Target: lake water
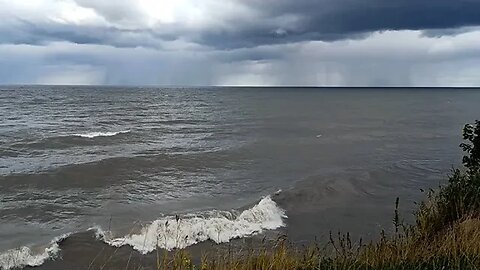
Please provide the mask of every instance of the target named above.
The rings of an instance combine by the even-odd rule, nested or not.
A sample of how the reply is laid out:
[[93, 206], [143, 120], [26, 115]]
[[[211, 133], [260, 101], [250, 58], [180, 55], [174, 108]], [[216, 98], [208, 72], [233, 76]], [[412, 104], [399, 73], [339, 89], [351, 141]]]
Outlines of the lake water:
[[[396, 89], [274, 88], [188, 88], [49, 86], [0, 86], [0, 268], [50, 263], [48, 269], [65, 269], [68, 258], [77, 258], [76, 264], [87, 268], [92, 259], [81, 251], [113, 246], [147, 255], [156, 248], [194, 247], [201, 243], [220, 243], [257, 236], [285, 234], [297, 244], [324, 238], [331, 231], [349, 231], [364, 238], [375, 237], [381, 229], [390, 230], [395, 198], [399, 196], [402, 216], [409, 221], [416, 202], [425, 197], [421, 191], [443, 183], [452, 166], [459, 166], [462, 154], [459, 146], [463, 124], [480, 118], [480, 91], [471, 89]], [[63, 261], [49, 262], [52, 257], [63, 257]]]

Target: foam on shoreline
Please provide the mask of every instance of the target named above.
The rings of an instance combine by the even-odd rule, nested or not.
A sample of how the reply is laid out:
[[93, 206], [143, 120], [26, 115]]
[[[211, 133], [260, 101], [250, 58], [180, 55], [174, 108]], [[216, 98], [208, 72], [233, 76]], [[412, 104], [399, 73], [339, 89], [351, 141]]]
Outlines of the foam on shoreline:
[[55, 238], [44, 248], [40, 248], [41, 252], [36, 253], [32, 247], [25, 246], [15, 249], [8, 250], [0, 254], [0, 269], [6, 270], [11, 269], [22, 268], [28, 266], [38, 266], [43, 264], [47, 260], [56, 258], [58, 255], [60, 250], [59, 245], [60, 242], [69, 236], [69, 234], [66, 234]]
[[149, 224], [143, 227], [139, 233], [127, 235], [123, 237], [113, 237], [99, 228], [93, 228], [96, 232], [97, 237], [110, 245], [117, 247], [129, 245], [136, 250], [144, 254], [154, 251], [157, 247], [169, 250], [177, 248], [184, 248], [208, 240], [214, 241], [216, 243], [224, 243], [236, 238], [240, 238], [249, 236], [263, 232], [265, 230], [271, 230], [286, 226], [283, 219], [287, 217], [284, 210], [278, 207], [276, 203], [272, 200], [270, 196], [267, 196], [262, 199], [254, 206], [239, 213], [235, 213], [235, 211], [213, 211], [183, 216], [182, 217], [170, 216], [156, 220]]

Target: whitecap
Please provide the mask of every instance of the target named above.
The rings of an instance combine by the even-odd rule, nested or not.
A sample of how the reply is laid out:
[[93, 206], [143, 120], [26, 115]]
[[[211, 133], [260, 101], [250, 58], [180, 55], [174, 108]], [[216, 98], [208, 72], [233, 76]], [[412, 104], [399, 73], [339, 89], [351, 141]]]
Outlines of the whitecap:
[[271, 230], [286, 226], [283, 219], [287, 217], [284, 210], [277, 206], [270, 196], [266, 196], [258, 204], [238, 214], [233, 211], [213, 211], [180, 217], [176, 216], [171, 216], [159, 219], [142, 228], [138, 234], [132, 234], [117, 238], [109, 236], [110, 233], [105, 232], [99, 228], [93, 228], [96, 232], [97, 237], [106, 243], [113, 246], [118, 247], [125, 245], [129, 245], [136, 250], [144, 254], [154, 251], [157, 247], [169, 250], [177, 248], [181, 249], [208, 240], [214, 241], [216, 243], [223, 243], [228, 242], [233, 239], [254, 235], [262, 232], [265, 230]]
[[131, 131], [129, 130], [124, 130], [124, 131], [106, 132], [92, 132], [81, 134], [73, 134], [73, 136], [76, 136], [86, 138], [90, 138], [101, 137], [105, 137], [114, 136], [119, 134], [128, 133]]
[[69, 234], [67, 234], [54, 238], [45, 248], [41, 248], [40, 252], [36, 253], [33, 248], [25, 246], [19, 248], [8, 250], [0, 254], [0, 269], [6, 270], [11, 269], [22, 268], [28, 266], [38, 266], [43, 264], [46, 260], [56, 258], [60, 252], [59, 243], [63, 240], [69, 236]]

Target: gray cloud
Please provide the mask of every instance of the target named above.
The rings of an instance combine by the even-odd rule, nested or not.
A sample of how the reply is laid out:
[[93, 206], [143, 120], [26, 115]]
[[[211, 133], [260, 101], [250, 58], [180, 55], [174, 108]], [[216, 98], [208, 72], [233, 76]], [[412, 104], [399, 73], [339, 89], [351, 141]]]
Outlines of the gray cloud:
[[194, 50], [176, 51], [160, 51], [156, 49], [140, 48], [118, 48], [101, 45], [63, 43], [53, 43], [46, 46], [14, 45], [0, 45], [0, 83], [58, 83], [65, 82], [90, 84], [143, 85], [157, 84], [166, 85], [299, 85], [322, 86], [469, 86], [480, 84], [480, 79], [477, 75], [480, 71], [480, 49], [475, 41], [480, 40], [480, 30], [454, 36], [428, 37], [417, 31], [391, 31], [373, 34], [366, 39], [328, 42], [314, 41], [302, 42], [294, 44], [282, 44], [230, 50], [214, 50], [199, 52]]
[[[265, 0], [263, 1], [249, 1], [252, 9], [264, 11], [264, 16], [254, 23], [248, 23], [238, 22], [239, 29], [231, 32], [206, 32], [199, 42], [222, 47], [236, 47], [255, 46], [263, 44], [269, 44], [295, 42], [307, 40], [317, 40], [328, 41], [353, 38], [364, 38], [369, 32], [391, 30], [413, 30], [454, 29], [460, 27], [480, 25], [480, 0], [462, 0], [458, 1], [444, 0], [429, 1], [407, 0], [371, 0], [367, 1], [349, 0], [321, 0], [317, 1], [303, 0], [292, 1], [284, 0]], [[282, 36], [275, 33], [275, 26], [270, 23], [266, 23], [267, 19], [277, 19], [277, 22], [281, 22], [283, 18], [297, 18], [293, 23], [284, 25], [277, 25], [282, 32]], [[443, 34], [450, 34], [446, 30]]]
[[[123, 84], [202, 85], [330, 85], [352, 86], [405, 85], [454, 86], [479, 85], [480, 59], [480, 0], [447, 1], [443, 0], [371, 0], [367, 1], [341, 0], [296, 1], [278, 0], [251, 0], [237, 1], [213, 0], [145, 1], [124, 0], [113, 2], [86, 0], [39, 0], [37, 6], [0, 0], [0, 79], [0, 83], [47, 83]], [[150, 3], [146, 7], [139, 3]]]
[[328, 41], [365, 38], [370, 32], [390, 30], [426, 30], [427, 34], [448, 35], [460, 27], [475, 26], [480, 25], [480, 0], [460, 0], [456, 1], [446, 0], [424, 1], [412, 0], [371, 0], [367, 1], [349, 0], [299, 0], [295, 1], [283, 0], [266, 0], [228, 1], [244, 8], [245, 12], [237, 12], [225, 6], [205, 5], [203, 12], [204, 20], [208, 20], [211, 11], [216, 23], [205, 23], [201, 20], [188, 24], [182, 21], [183, 17], [177, 21], [149, 24], [145, 22], [145, 11], [140, 9], [137, 1], [125, 0], [110, 2], [87, 0], [74, 0], [77, 5], [95, 12], [106, 23], [85, 25], [44, 20], [26, 17], [13, 19], [14, 23], [0, 23], [1, 36], [0, 42], [18, 44], [42, 44], [48, 42], [62, 40], [80, 44], [103, 44], [119, 47], [149, 47], [163, 49], [163, 42], [181, 39], [193, 43], [218, 49], [229, 49], [315, 40]]

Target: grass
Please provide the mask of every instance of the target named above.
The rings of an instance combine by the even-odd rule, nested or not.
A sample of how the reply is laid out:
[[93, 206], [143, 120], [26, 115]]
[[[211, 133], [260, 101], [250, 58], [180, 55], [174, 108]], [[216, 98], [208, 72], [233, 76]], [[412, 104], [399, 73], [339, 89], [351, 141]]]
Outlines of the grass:
[[[170, 257], [163, 257], [164, 265], [158, 265], [158, 269], [206, 269], [225, 270], [236, 269], [245, 270], [260, 269], [264, 270], [299, 269], [329, 269], [333, 270], [340, 269], [356, 269], [361, 270], [376, 269], [477, 269], [480, 265], [480, 219], [473, 219], [469, 218], [461, 222], [457, 222], [451, 227], [431, 238], [420, 238], [401, 233], [391, 237], [383, 236], [379, 241], [366, 244], [353, 244], [347, 235], [339, 235], [334, 238], [325, 246], [321, 248], [317, 245], [304, 248], [298, 248], [281, 240], [276, 246], [234, 255], [223, 253], [219, 253], [203, 257], [200, 263], [194, 266], [188, 253], [184, 251], [177, 251]], [[328, 250], [333, 248], [333, 253]]]
[[309, 247], [299, 248], [289, 244], [282, 239], [273, 247], [247, 251], [236, 254], [220, 253], [204, 256], [199, 264], [193, 264], [189, 255], [186, 251], [179, 251], [172, 253], [171, 257], [165, 254], [162, 260], [164, 264], [160, 265], [155, 269], [206, 269], [225, 270], [236, 269], [245, 270], [260, 269], [264, 270], [299, 269], [362, 269], [477, 269], [480, 265], [480, 219], [469, 218], [460, 222], [456, 222], [453, 226], [430, 238], [423, 238], [419, 235], [411, 236], [402, 232], [392, 237], [382, 236], [379, 241], [366, 244], [354, 244], [347, 235], [339, 235], [332, 237], [329, 243], [322, 247], [315, 245]]

